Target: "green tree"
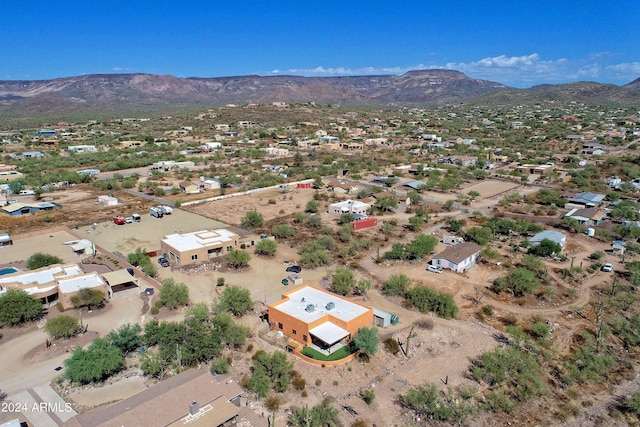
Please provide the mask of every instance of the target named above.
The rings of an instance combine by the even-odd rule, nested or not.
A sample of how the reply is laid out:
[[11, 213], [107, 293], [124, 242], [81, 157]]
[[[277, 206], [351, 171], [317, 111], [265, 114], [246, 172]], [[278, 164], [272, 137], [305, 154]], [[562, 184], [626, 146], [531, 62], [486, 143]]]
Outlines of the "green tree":
[[311, 199], [313, 200], [308, 201], [305, 208], [305, 212], [310, 213], [317, 213], [319, 209], [320, 205], [320, 203], [316, 200]]
[[560, 226], [574, 233], [580, 233], [583, 231], [583, 227], [577, 219], [569, 217], [564, 217], [560, 222]]
[[493, 239], [493, 235], [492, 231], [488, 228], [484, 227], [471, 227], [465, 234], [465, 239], [474, 241], [480, 245], [485, 245], [489, 243]]
[[407, 292], [411, 284], [411, 279], [407, 276], [403, 274], [395, 274], [390, 276], [388, 280], [383, 283], [382, 291], [385, 295], [392, 296], [404, 296]]
[[355, 214], [346, 212], [348, 213], [342, 213], [339, 218], [338, 220], [338, 224], [340, 225], [351, 224], [355, 219]]
[[60, 338], [69, 338], [74, 336], [81, 332], [79, 320], [73, 317], [65, 315], [61, 315], [47, 320], [44, 331], [55, 339]]
[[133, 253], [129, 253], [127, 256], [129, 263], [135, 266], [139, 266], [144, 264], [149, 261], [149, 257], [146, 252], [146, 249], [138, 247]]
[[130, 324], [128, 323], [121, 326], [116, 330], [109, 332], [105, 337], [105, 339], [109, 345], [112, 345], [120, 349], [121, 353], [126, 356], [139, 348], [141, 344], [141, 335], [142, 329], [139, 324]]
[[495, 292], [509, 291], [516, 297], [524, 295], [526, 293], [534, 292], [539, 288], [540, 284], [539, 280], [533, 272], [525, 268], [517, 268], [510, 270], [506, 276], [495, 279], [491, 288]]
[[449, 219], [445, 221], [446, 226], [449, 231], [455, 233], [459, 232], [462, 228], [463, 224], [463, 221], [454, 219]]
[[307, 218], [306, 222], [306, 226], [310, 228], [320, 228], [322, 225], [322, 220], [320, 216], [318, 215], [309, 215]]
[[0, 324], [12, 326], [39, 318], [43, 310], [41, 301], [32, 297], [22, 290], [9, 290], [0, 297]]
[[408, 221], [410, 226], [413, 231], [419, 231], [424, 227], [426, 223], [422, 217], [418, 215], [413, 215], [415, 216], [410, 217]]
[[63, 260], [56, 256], [48, 254], [37, 252], [29, 257], [26, 264], [27, 269], [33, 270], [55, 264], [62, 264]]
[[86, 350], [81, 347], [77, 347], [73, 352], [70, 358], [65, 360], [66, 368], [65, 375], [71, 382], [82, 384], [87, 384], [95, 382], [101, 382], [123, 369], [125, 364], [124, 358], [119, 348], [109, 344], [102, 338], [96, 338]]
[[228, 253], [227, 257], [227, 261], [230, 266], [237, 269], [242, 268], [248, 266], [251, 257], [249, 253], [241, 250], [236, 250], [234, 249]]
[[14, 194], [19, 194], [24, 188], [25, 184], [25, 180], [23, 179], [16, 179], [9, 181], [7, 184], [9, 188], [10, 191]]
[[187, 305], [189, 301], [189, 294], [188, 287], [182, 283], [175, 283], [174, 279], [170, 278], [163, 281], [163, 285], [159, 293], [159, 299], [162, 304], [170, 309], [174, 309], [182, 305]]
[[260, 240], [255, 246], [255, 253], [257, 254], [269, 256], [273, 256], [277, 249], [277, 242], [272, 239], [265, 239]]
[[530, 248], [529, 251], [531, 254], [543, 257], [548, 257], [554, 254], [560, 253], [562, 249], [560, 244], [556, 243], [549, 239], [543, 239], [539, 244]]
[[290, 371], [293, 367], [293, 363], [288, 361], [286, 353], [280, 351], [276, 351], [272, 354], [260, 350], [254, 357], [253, 364], [254, 369], [252, 373], [251, 377], [247, 383], [247, 388], [261, 397], [265, 397], [271, 388], [278, 392], [286, 392], [291, 381]]
[[81, 307], [86, 306], [90, 309], [93, 307], [97, 307], [102, 305], [105, 297], [104, 293], [98, 290], [89, 288], [85, 288], [78, 290], [78, 294], [71, 297], [70, 300], [73, 305], [77, 308]]
[[333, 272], [331, 276], [332, 280], [331, 286], [331, 290], [336, 293], [340, 295], [346, 295], [350, 293], [353, 288], [356, 284], [356, 281], [353, 272], [348, 267], [342, 266], [338, 266]]
[[254, 210], [246, 213], [244, 217], [241, 220], [241, 226], [245, 228], [252, 229], [262, 227], [264, 223], [264, 219], [263, 215], [259, 212]]
[[251, 295], [248, 289], [244, 289], [237, 286], [228, 286], [223, 292], [218, 303], [217, 308], [217, 312], [230, 312], [236, 316], [240, 316], [253, 309], [254, 305]]
[[225, 358], [217, 358], [212, 361], [210, 367], [210, 372], [216, 374], [224, 374], [228, 372], [229, 367], [229, 363], [227, 359]]
[[411, 205], [414, 205], [418, 203], [423, 200], [423, 197], [417, 191], [413, 190], [409, 190], [407, 193], [407, 197], [409, 200]]
[[374, 326], [370, 328], [364, 327], [363, 328], [359, 328], [353, 338], [353, 342], [355, 347], [359, 352], [367, 357], [373, 356], [378, 350], [379, 343], [379, 339], [377, 335], [377, 330]]
[[291, 226], [287, 224], [280, 224], [273, 226], [272, 233], [276, 238], [280, 238], [284, 239], [292, 237], [295, 235], [295, 229]]
[[425, 255], [432, 252], [435, 248], [438, 242], [436, 238], [430, 235], [420, 234], [412, 241], [408, 248], [409, 257], [413, 259], [417, 259], [421, 258]]
[[398, 207], [398, 203], [396, 199], [392, 196], [383, 196], [378, 199], [375, 204], [376, 208], [382, 211], [390, 211], [397, 208]]

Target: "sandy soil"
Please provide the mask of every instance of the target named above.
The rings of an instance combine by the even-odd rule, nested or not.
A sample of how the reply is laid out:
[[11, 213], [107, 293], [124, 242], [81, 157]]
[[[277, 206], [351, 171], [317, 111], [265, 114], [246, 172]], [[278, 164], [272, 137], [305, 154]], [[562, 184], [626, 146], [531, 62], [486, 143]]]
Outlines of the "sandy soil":
[[[303, 211], [307, 202], [312, 199], [314, 192], [312, 189], [295, 189], [284, 194], [277, 190], [269, 190], [201, 204], [188, 207], [188, 210], [208, 218], [214, 218], [235, 225], [239, 225], [243, 216], [248, 212], [252, 210], [258, 210], [263, 216], [266, 222], [279, 217], [288, 215], [297, 212]], [[276, 204], [270, 204], [268, 200], [275, 200]]]
[[131, 396], [147, 388], [143, 377], [139, 376], [124, 378], [116, 383], [95, 388], [87, 388], [70, 394], [67, 396], [77, 404], [86, 407], [93, 407], [121, 400]]

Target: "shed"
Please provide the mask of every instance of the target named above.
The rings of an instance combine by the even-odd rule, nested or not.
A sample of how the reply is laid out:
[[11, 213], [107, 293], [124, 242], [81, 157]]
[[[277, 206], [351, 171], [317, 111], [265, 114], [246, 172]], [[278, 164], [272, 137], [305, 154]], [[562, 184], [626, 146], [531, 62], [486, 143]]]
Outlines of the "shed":
[[391, 324], [392, 316], [392, 314], [375, 308], [373, 308], [373, 319], [374, 325], [384, 328], [385, 328]]

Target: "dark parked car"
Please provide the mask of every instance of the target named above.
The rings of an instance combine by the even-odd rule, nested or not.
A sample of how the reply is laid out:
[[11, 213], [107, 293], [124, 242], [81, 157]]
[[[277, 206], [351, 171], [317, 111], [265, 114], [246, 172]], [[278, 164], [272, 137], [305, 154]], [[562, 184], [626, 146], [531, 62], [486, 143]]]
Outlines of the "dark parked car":
[[146, 288], [145, 290], [145, 294], [148, 295], [153, 295], [154, 293], [154, 288]]
[[165, 259], [163, 259], [160, 263], [161, 266], [164, 267], [169, 267], [170, 265], [169, 261]]
[[292, 272], [297, 274], [301, 272], [302, 268], [300, 266], [296, 265], [293, 265], [286, 268], [286, 272]]
[[166, 254], [162, 254], [158, 259], [159, 260], [157, 260], [159, 264], [161, 264], [166, 261], [168, 261], [167, 258]]

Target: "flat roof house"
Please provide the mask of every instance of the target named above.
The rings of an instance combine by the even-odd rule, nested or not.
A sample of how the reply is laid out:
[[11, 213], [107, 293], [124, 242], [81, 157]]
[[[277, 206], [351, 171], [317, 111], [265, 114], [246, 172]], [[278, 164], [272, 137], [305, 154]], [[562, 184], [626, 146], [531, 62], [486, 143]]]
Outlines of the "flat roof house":
[[170, 261], [180, 266], [184, 266], [196, 263], [201, 262], [227, 254], [232, 250], [238, 248], [240, 235], [223, 228], [214, 230], [205, 230], [182, 234], [179, 233], [168, 235], [161, 241], [161, 250], [166, 253]]
[[97, 272], [86, 273], [76, 264], [57, 264], [25, 272], [19, 272], [2, 276], [0, 280], [0, 295], [11, 289], [21, 290], [35, 298], [41, 299], [45, 302], [50, 302], [58, 299], [64, 309], [74, 308], [74, 304], [70, 300], [82, 289], [89, 288], [101, 291], [105, 296], [110, 298], [114, 294], [112, 290], [102, 277]]
[[369, 209], [370, 209], [371, 205], [355, 200], [348, 200], [342, 202], [334, 203], [329, 205], [328, 210], [329, 213], [339, 215], [345, 213], [349, 213], [365, 215]]
[[461, 272], [465, 271], [477, 263], [478, 255], [481, 248], [479, 245], [473, 242], [463, 242], [456, 245], [448, 247], [443, 251], [438, 254], [432, 259], [431, 264], [434, 265], [457, 272]]
[[280, 331], [291, 339], [306, 346], [311, 346], [326, 353], [331, 353], [350, 342], [359, 328], [371, 326], [373, 321], [373, 308], [349, 300], [343, 297], [310, 285], [304, 285], [282, 294], [282, 300], [269, 305], [268, 313], [270, 326], [275, 330]]

